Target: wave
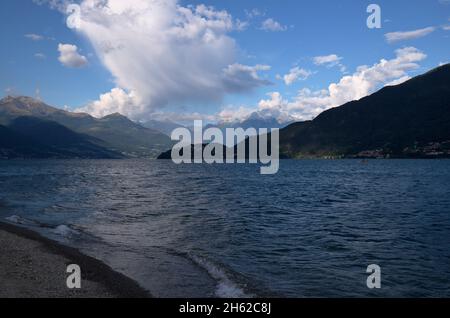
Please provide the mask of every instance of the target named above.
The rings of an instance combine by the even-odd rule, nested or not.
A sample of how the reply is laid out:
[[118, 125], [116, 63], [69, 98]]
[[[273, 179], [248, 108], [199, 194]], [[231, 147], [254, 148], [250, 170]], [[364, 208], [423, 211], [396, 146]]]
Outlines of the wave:
[[224, 269], [208, 260], [203, 257], [195, 256], [197, 255], [189, 254], [190, 258], [199, 266], [207, 271], [211, 277], [217, 281], [217, 286], [215, 291], [215, 295], [220, 298], [250, 298], [255, 297], [246, 293], [242, 287], [237, 283], [232, 280]]
[[33, 221], [22, 217], [17, 215], [13, 215], [9, 217], [4, 218], [6, 219], [5, 220], [11, 223], [17, 224], [20, 225], [35, 226], [39, 224]]
[[[181, 252], [163, 247], [154, 247], [162, 250], [169, 254], [180, 256], [184, 258], [196, 266], [209, 275], [215, 282], [215, 289], [210, 290], [216, 297], [223, 298], [252, 298], [256, 296], [249, 292], [246, 284], [242, 283], [246, 278], [239, 278], [239, 274], [233, 272], [202, 256], [194, 255], [193, 253]], [[57, 226], [29, 219], [17, 215], [13, 215], [4, 219], [8, 222], [34, 230], [43, 235], [59, 242], [65, 245], [68, 241], [73, 242], [81, 239], [85, 240], [91, 236], [82, 230], [75, 226], [66, 224], [61, 224]]]
[[80, 233], [69, 226], [65, 225], [60, 225], [58, 226], [52, 230], [53, 233], [64, 237], [66, 238], [79, 235]]
[[7, 222], [28, 227], [44, 229], [50, 230], [51, 233], [62, 237], [67, 238], [80, 235], [80, 232], [74, 229], [69, 225], [64, 225], [53, 226], [35, 221], [28, 219], [22, 217], [17, 215], [13, 215], [5, 218]]

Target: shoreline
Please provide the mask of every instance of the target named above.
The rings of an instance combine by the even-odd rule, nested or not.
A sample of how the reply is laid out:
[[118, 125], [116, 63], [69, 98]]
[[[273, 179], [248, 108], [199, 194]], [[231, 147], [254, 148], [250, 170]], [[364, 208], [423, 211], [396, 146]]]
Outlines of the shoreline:
[[[143, 288], [135, 281], [124, 275], [115, 271], [107, 265], [97, 259], [83, 254], [76, 249], [64, 245], [44, 237], [38, 233], [28, 229], [19, 227], [8, 223], [0, 222], [0, 284], [2, 288], [0, 292], [0, 298], [152, 298], [151, 294]], [[66, 269], [69, 264], [78, 264], [81, 269], [81, 275], [82, 289], [69, 290], [66, 285], [66, 279], [70, 274], [66, 273]]]

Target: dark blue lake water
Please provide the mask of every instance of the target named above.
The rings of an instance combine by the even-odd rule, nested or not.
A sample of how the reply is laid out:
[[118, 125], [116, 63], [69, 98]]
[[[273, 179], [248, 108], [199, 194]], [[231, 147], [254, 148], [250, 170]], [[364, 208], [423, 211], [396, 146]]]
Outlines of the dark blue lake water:
[[[279, 174], [272, 176], [261, 176], [257, 165], [175, 165], [169, 161], [134, 160], [116, 161], [55, 161], [0, 161], [0, 218], [35, 230], [104, 261], [114, 268], [137, 280], [156, 296], [181, 297], [279, 296], [302, 297], [399, 297], [450, 296], [450, 161], [369, 161], [367, 165], [359, 161], [282, 161]], [[368, 290], [366, 269], [369, 264], [378, 264], [382, 271], [382, 289]]]

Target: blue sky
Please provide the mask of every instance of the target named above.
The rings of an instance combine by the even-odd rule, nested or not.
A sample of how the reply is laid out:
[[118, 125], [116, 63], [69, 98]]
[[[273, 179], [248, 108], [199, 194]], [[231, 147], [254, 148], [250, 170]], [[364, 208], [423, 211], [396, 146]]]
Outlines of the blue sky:
[[[347, 100], [360, 98], [389, 83], [396, 83], [450, 61], [449, 29], [450, 1], [445, 0], [299, 1], [244, 0], [240, 1], [211, 0], [179, 1], [155, 10], [154, 0], [133, 0], [128, 2], [130, 15], [118, 7], [113, 17], [88, 6], [82, 7], [82, 28], [71, 29], [66, 26], [65, 1], [2, 0], [0, 4], [1, 38], [3, 44], [0, 49], [0, 95], [12, 94], [35, 96], [38, 88], [40, 97], [51, 105], [86, 111], [98, 116], [117, 111], [138, 120], [154, 118], [186, 121], [198, 116], [210, 121], [243, 119], [254, 111], [283, 120], [293, 118], [299, 120], [308, 119], [327, 109]], [[382, 29], [368, 29], [366, 8], [372, 2], [381, 7]], [[369, 69], [361, 72], [357, 69], [364, 64]], [[389, 33], [396, 41], [387, 41]], [[204, 40], [209, 33], [214, 40]], [[116, 0], [109, 0], [112, 9]], [[329, 89], [331, 83], [337, 84], [333, 89]], [[291, 73], [290, 82], [284, 79]], [[176, 28], [182, 23], [182, 31]]]

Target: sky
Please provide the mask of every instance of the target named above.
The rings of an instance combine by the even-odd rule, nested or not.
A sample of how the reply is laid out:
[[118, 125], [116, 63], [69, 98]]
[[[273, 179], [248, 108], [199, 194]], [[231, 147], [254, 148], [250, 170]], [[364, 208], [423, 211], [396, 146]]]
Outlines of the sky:
[[[73, 111], [86, 112], [99, 117], [118, 112], [138, 121], [154, 119], [187, 123], [199, 118], [208, 122], [241, 121], [254, 114], [284, 122], [312, 119], [323, 111], [366, 96], [387, 85], [395, 85], [450, 61], [450, 0], [339, 0], [277, 0], [83, 0], [77, 1], [55, 0], [1, 0], [0, 5], [1, 36], [0, 57], [0, 96], [25, 95], [39, 98], [51, 105]], [[368, 28], [367, 20], [373, 12], [366, 12], [370, 4], [378, 4], [380, 28]]]

